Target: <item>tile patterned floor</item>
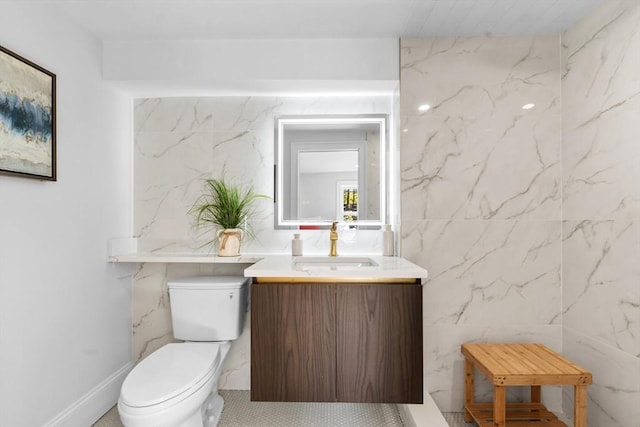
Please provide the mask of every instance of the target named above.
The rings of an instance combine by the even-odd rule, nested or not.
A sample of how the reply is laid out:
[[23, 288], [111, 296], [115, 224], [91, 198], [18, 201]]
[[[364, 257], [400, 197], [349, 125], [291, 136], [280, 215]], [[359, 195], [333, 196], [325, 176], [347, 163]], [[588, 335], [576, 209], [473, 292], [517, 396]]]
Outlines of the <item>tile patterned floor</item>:
[[302, 426], [315, 427], [365, 427], [380, 426], [403, 427], [396, 405], [388, 404], [308, 403], [291, 403], [251, 402], [247, 391], [225, 391], [223, 395], [225, 402], [225, 407], [219, 427], [298, 427]]
[[124, 427], [120, 420], [117, 410], [117, 406], [115, 406], [105, 414], [95, 423], [94, 423], [92, 427]]
[[[403, 427], [396, 405], [391, 404], [303, 403], [276, 403], [250, 402], [248, 391], [236, 391], [222, 390], [221, 394], [226, 402], [223, 411], [219, 427], [378, 427]], [[94, 424], [94, 427], [123, 427], [115, 407]]]
[[[250, 402], [248, 391], [234, 391], [222, 390], [221, 394], [225, 400], [225, 405], [219, 427], [365, 427], [403, 427], [396, 405], [386, 404], [338, 404], [304, 403], [272, 403]], [[118, 415], [116, 406], [93, 425], [93, 427], [123, 427]], [[463, 412], [450, 412], [442, 414], [450, 427], [476, 427], [474, 423], [464, 423]], [[559, 418], [569, 426], [574, 425], [562, 414], [558, 414]]]

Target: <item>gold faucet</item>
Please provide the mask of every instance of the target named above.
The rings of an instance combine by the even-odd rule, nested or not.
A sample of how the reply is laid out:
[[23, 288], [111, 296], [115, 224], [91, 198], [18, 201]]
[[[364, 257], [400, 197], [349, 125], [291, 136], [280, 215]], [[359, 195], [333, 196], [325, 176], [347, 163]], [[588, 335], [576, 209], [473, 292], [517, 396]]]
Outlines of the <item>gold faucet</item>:
[[337, 252], [337, 244], [338, 238], [337, 225], [338, 221], [333, 221], [330, 231], [330, 251], [329, 256], [331, 257], [335, 257], [338, 255]]

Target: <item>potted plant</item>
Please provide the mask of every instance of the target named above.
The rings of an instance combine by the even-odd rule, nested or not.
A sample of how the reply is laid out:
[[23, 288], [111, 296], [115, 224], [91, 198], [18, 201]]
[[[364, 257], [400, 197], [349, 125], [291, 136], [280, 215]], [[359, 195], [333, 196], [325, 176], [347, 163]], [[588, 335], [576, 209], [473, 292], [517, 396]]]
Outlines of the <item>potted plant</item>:
[[240, 252], [240, 242], [245, 234], [252, 234], [248, 226], [247, 221], [255, 212], [252, 205], [255, 200], [261, 198], [268, 198], [268, 196], [254, 193], [253, 187], [246, 188], [228, 183], [223, 179], [205, 179], [204, 184], [204, 192], [195, 203], [190, 212], [194, 215], [194, 227], [199, 228], [207, 228], [212, 227], [217, 230], [214, 238], [208, 241], [205, 245], [218, 242], [218, 256], [238, 256]]

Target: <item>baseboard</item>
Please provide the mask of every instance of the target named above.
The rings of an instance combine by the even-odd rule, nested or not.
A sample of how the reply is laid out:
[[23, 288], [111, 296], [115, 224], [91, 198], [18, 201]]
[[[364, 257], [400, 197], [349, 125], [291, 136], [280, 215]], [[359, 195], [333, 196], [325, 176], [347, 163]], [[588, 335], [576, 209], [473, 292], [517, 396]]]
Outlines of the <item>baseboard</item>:
[[403, 423], [407, 427], [449, 427], [449, 425], [442, 415], [439, 409], [429, 394], [425, 392], [423, 404], [401, 404], [397, 406]]
[[68, 407], [47, 423], [43, 427], [85, 427], [90, 426], [94, 423], [116, 403], [119, 395], [122, 384], [127, 375], [134, 365], [134, 362], [129, 362], [105, 380]]

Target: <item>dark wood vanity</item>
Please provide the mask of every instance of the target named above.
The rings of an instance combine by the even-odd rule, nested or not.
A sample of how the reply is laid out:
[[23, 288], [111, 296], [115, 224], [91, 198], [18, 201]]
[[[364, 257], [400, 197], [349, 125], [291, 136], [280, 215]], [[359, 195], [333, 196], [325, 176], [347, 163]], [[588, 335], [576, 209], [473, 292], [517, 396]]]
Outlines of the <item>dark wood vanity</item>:
[[370, 282], [366, 281], [341, 283], [336, 279], [315, 283], [279, 282], [254, 280], [251, 292], [251, 401], [330, 402], [423, 403], [423, 374], [422, 287], [419, 280], [390, 281]]

